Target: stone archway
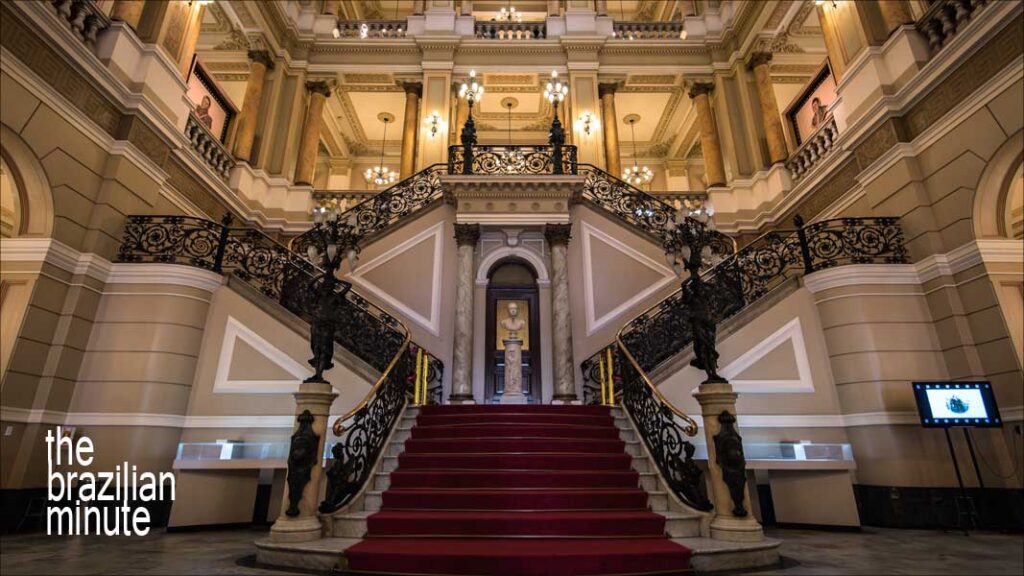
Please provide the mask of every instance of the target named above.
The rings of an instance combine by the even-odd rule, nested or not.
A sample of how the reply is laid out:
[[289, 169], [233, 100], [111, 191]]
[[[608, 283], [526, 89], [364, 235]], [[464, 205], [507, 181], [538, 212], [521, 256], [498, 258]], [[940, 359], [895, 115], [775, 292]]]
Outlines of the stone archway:
[[1013, 207], [1013, 195], [1021, 185], [1019, 181], [1022, 176], [1021, 168], [1024, 163], [1024, 129], [1010, 137], [996, 152], [986, 166], [976, 186], [973, 208], [973, 219], [975, 238], [979, 240], [989, 238], [1013, 238], [1012, 222], [1010, 217]]
[[11, 237], [52, 237], [54, 216], [53, 201], [50, 185], [44, 169], [33, 151], [15, 132], [5, 125], [0, 124], [0, 157], [3, 161], [5, 178], [9, 178], [9, 184], [13, 189], [10, 194], [17, 196], [18, 212], [15, 216], [18, 230], [12, 230]]

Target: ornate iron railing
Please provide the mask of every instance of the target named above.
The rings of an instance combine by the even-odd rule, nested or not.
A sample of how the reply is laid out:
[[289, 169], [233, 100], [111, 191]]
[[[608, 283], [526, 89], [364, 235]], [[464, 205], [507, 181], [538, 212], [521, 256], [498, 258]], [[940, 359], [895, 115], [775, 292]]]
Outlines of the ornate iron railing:
[[637, 22], [621, 21], [613, 23], [613, 38], [625, 40], [646, 40], [683, 39], [683, 23], [678, 21], [672, 22]]
[[[907, 263], [908, 259], [898, 218], [846, 218], [822, 221], [805, 226], [798, 216], [795, 230], [775, 231], [763, 235], [701, 276], [710, 287], [712, 316], [716, 322], [721, 322], [773, 291], [791, 277], [841, 265], [872, 263]], [[630, 413], [664, 477], [679, 497], [696, 509], [709, 504], [694, 480], [693, 468], [684, 435], [693, 436], [697, 429], [695, 422], [664, 399], [647, 374], [680, 352], [692, 342], [689, 319], [691, 313], [681, 291], [677, 291], [625, 324], [610, 347], [616, 358], [614, 367], [622, 394], [622, 403]], [[585, 403], [601, 403], [594, 391], [600, 389], [600, 363], [607, 355], [608, 346], [581, 363]]]
[[313, 202], [318, 206], [336, 207], [343, 212], [351, 208], [376, 196], [381, 191], [373, 190], [315, 190], [312, 195]]
[[405, 38], [407, 29], [405, 20], [367, 20], [363, 21], [337, 21], [335, 38], [358, 39], [382, 39]]
[[[646, 193], [593, 165], [583, 164], [580, 172], [585, 175], [582, 194], [583, 199], [628, 223], [661, 244], [668, 240], [664, 226], [677, 215], [677, 208], [650, 194]], [[712, 250], [721, 255], [733, 254], [735, 248], [733, 240], [724, 234], [716, 233], [716, 240]]]
[[[434, 164], [386, 189], [375, 194], [345, 211], [340, 217], [347, 221], [354, 216], [359, 232], [364, 239], [374, 236], [404, 218], [422, 210], [442, 198], [444, 190], [439, 177], [444, 170], [444, 164]], [[305, 255], [310, 232], [306, 232], [292, 239], [288, 246], [295, 251]]]
[[[559, 146], [545, 145], [530, 146], [476, 145], [470, 147], [459, 145], [449, 146], [448, 174], [481, 175], [510, 175], [517, 174], [542, 175], [577, 174], [578, 168], [576, 147], [572, 145], [563, 145]], [[468, 163], [466, 158], [467, 149], [471, 150]]]
[[546, 23], [542, 22], [479, 22], [474, 25], [475, 36], [479, 39], [502, 40], [537, 40], [546, 38]]

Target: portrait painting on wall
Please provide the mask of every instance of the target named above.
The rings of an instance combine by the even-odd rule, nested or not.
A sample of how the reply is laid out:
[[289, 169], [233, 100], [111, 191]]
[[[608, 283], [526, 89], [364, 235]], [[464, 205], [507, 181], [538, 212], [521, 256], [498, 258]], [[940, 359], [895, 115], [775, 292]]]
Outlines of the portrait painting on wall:
[[222, 142], [226, 140], [231, 120], [235, 114], [236, 110], [213, 81], [197, 59], [193, 59], [187, 83], [187, 94], [197, 120]]
[[798, 145], [800, 145], [825, 124], [831, 115], [831, 110], [836, 98], [836, 87], [830, 68], [826, 63], [805, 91], [796, 99], [787, 112], [787, 116], [791, 123]]

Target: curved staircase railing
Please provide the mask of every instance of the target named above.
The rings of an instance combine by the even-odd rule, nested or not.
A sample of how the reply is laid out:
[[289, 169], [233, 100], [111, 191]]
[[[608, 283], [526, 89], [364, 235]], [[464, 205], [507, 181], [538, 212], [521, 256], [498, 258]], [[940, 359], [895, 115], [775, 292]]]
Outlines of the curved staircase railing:
[[[692, 446], [684, 437], [696, 435], [698, 424], [664, 397], [647, 374], [686, 348], [693, 341], [688, 319], [691, 313], [681, 291], [676, 291], [625, 324], [616, 335], [616, 341], [582, 362], [584, 403], [593, 404], [603, 403], [598, 393], [606, 384], [594, 378], [616, 378], [617, 399], [629, 412], [667, 483], [681, 500], [699, 510], [709, 510], [710, 505], [699, 485], [700, 476], [693, 473]], [[884, 217], [846, 218], [821, 221], [805, 226], [798, 216], [793, 230], [766, 233], [701, 275], [712, 293], [711, 312], [716, 323], [722, 322], [773, 291], [791, 277], [842, 265], [875, 263], [890, 264], [907, 263], [908, 259], [898, 218]], [[607, 360], [609, 347], [614, 359], [610, 366]]]
[[[342, 439], [331, 449], [335, 456], [331, 486], [336, 499], [321, 505], [325, 509], [340, 507], [359, 491], [368, 479], [395, 421], [411, 395], [417, 377], [425, 381], [427, 403], [441, 403], [443, 362], [412, 342], [408, 328], [399, 320], [350, 289], [341, 301], [335, 341], [381, 373], [366, 397], [333, 424], [334, 434]], [[118, 262], [139, 263], [145, 262], [182, 264], [226, 274], [230, 273], [308, 322], [309, 281], [320, 273], [319, 269], [303, 257], [257, 230], [249, 228], [231, 228], [229, 217], [221, 224], [205, 219], [183, 216], [128, 216], [118, 256]], [[337, 466], [344, 466], [345, 474], [338, 474]]]

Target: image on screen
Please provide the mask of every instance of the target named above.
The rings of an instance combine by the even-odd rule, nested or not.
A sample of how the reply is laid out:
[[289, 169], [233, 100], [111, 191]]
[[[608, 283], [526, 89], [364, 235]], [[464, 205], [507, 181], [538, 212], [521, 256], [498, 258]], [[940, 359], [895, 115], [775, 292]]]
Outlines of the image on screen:
[[980, 389], [931, 389], [926, 391], [928, 402], [931, 409], [932, 417], [957, 419], [972, 418], [988, 418], [988, 413]]

